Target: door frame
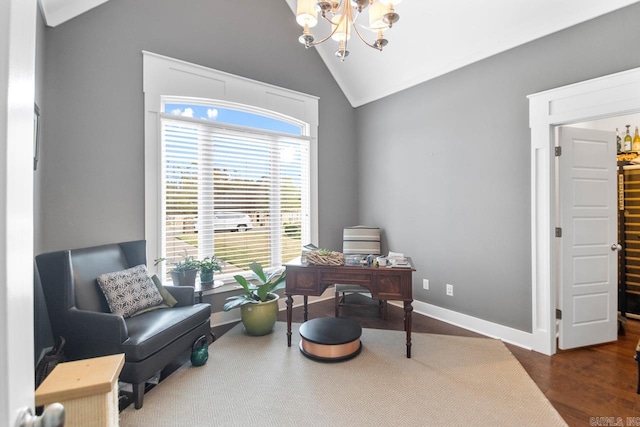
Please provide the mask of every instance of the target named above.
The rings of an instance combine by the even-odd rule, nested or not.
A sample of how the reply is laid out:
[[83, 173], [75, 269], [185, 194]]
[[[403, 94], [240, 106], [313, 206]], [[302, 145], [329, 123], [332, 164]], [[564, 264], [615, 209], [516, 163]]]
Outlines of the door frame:
[[528, 96], [530, 113], [531, 145], [531, 208], [532, 306], [532, 347], [535, 351], [549, 355], [556, 354], [556, 333], [555, 310], [557, 306], [557, 292], [559, 283], [557, 273], [558, 269], [555, 245], [556, 210], [555, 173], [555, 127], [565, 125], [620, 115], [636, 113], [640, 111], [640, 67], [629, 70], [534, 94]]
[[33, 288], [33, 257], [34, 253], [33, 232], [34, 215], [33, 211], [34, 181], [33, 158], [36, 30], [37, 0], [0, 0], [0, 62], [9, 66], [0, 68], [0, 99], [7, 99], [0, 107], [0, 166], [4, 173], [0, 177], [0, 206], [4, 207], [0, 212], [0, 241], [0, 313], [0, 340], [4, 348], [0, 355], [0, 425], [14, 426], [21, 410], [34, 407], [34, 395]]

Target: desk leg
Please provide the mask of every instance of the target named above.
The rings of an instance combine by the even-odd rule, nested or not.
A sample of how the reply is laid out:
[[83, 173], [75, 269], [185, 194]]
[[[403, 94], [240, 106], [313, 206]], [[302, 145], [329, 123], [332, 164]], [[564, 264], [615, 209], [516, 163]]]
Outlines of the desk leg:
[[412, 313], [413, 309], [412, 304], [412, 300], [404, 301], [404, 308], [405, 314], [404, 319], [404, 323], [406, 334], [406, 346], [407, 358], [411, 358], [411, 340], [412, 318]]
[[292, 332], [291, 334], [292, 314], [292, 308], [293, 300], [292, 295], [288, 294], [286, 294], [287, 298], [286, 298], [287, 320], [287, 343], [288, 347], [291, 347], [291, 340]]
[[303, 297], [304, 301], [304, 321], [306, 322], [308, 319], [308, 295], [304, 295]]

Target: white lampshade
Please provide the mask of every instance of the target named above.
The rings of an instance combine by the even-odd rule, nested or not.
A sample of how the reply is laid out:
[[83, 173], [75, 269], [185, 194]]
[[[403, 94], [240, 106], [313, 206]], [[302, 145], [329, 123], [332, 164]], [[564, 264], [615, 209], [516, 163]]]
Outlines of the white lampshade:
[[305, 27], [306, 24], [310, 27], [314, 27], [318, 22], [317, 17], [317, 12], [315, 8], [316, 0], [297, 0], [297, 13], [296, 20], [300, 26]]
[[336, 31], [332, 34], [332, 39], [336, 41], [345, 41], [350, 39], [352, 23], [346, 15], [343, 19], [343, 16], [338, 14], [333, 17], [332, 22], [332, 31], [337, 27], [338, 27]]
[[388, 24], [387, 24], [382, 20], [389, 7], [379, 2], [371, 4], [369, 8], [369, 28], [373, 30], [386, 29], [388, 28]]
[[400, 3], [402, 1], [400, 0], [377, 0], [380, 2], [385, 5], [390, 5], [390, 4], [394, 6]]

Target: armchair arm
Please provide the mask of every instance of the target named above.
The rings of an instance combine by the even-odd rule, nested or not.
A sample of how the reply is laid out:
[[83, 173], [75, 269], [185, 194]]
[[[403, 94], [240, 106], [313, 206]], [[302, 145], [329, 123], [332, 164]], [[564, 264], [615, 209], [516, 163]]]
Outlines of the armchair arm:
[[69, 346], [65, 350], [70, 358], [74, 359], [95, 357], [122, 352], [121, 345], [129, 338], [127, 326], [122, 316], [109, 313], [87, 311], [73, 308], [67, 312], [65, 329], [68, 336], [65, 337]]
[[194, 288], [190, 286], [182, 286], [164, 285], [165, 289], [171, 293], [171, 294], [178, 302], [176, 305], [177, 307], [182, 306], [187, 306], [194, 305], [195, 299]]

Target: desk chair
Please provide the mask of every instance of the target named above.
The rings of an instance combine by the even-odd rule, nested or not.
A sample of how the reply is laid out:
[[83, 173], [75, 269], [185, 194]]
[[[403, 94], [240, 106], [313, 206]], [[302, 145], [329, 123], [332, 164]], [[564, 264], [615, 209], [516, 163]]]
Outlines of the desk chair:
[[[345, 228], [343, 231], [343, 252], [345, 256], [350, 255], [380, 255], [381, 251], [380, 246], [380, 230], [378, 227], [358, 226]], [[362, 305], [364, 304], [348, 303], [346, 299], [347, 294], [368, 294], [371, 292], [366, 287], [348, 284], [334, 284], [335, 311], [335, 317], [339, 317], [339, 307], [345, 305]], [[378, 306], [380, 315], [385, 321], [387, 318], [387, 300], [378, 300]]]

